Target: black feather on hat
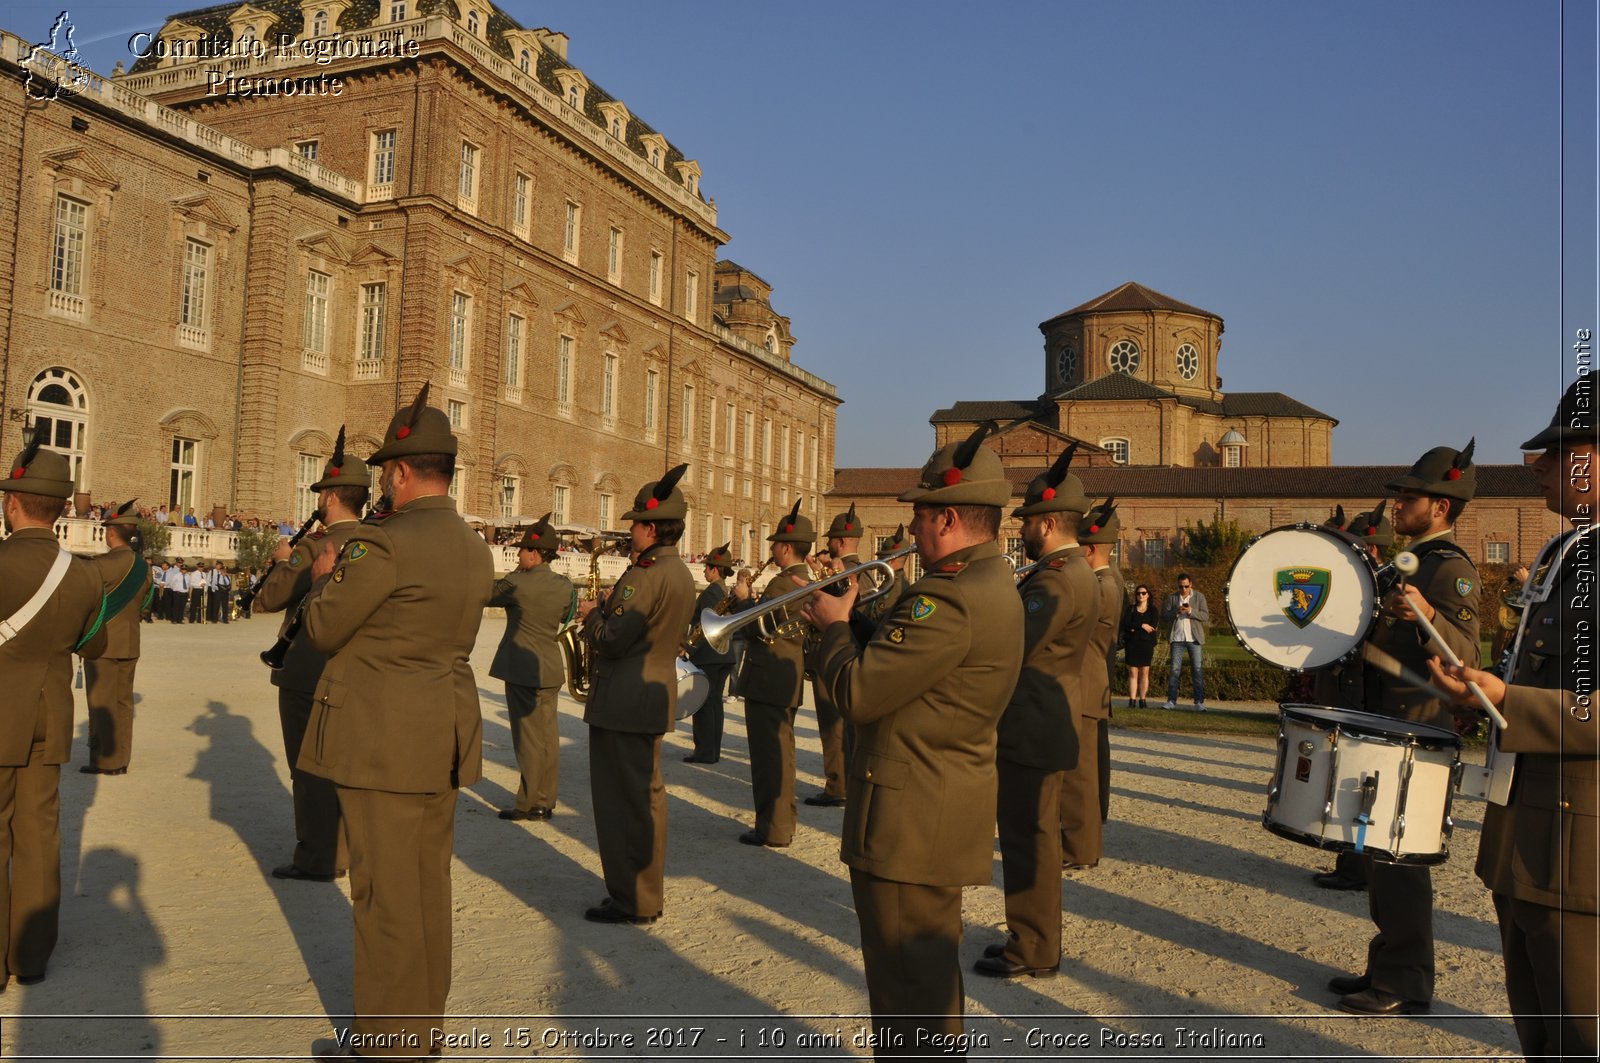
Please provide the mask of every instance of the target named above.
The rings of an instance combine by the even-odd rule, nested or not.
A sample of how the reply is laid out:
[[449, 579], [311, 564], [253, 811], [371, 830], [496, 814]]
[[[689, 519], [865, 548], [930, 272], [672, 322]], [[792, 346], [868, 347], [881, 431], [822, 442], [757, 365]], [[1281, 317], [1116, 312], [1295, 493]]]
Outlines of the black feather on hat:
[[658, 501], [664, 501], [671, 495], [672, 491], [690, 467], [687, 463], [683, 463], [668, 471], [657, 483], [652, 492], [653, 497]]
[[406, 424], [399, 429], [396, 433], [397, 438], [403, 439], [410, 435], [411, 430], [416, 427], [423, 411], [427, 408], [427, 399], [431, 386], [431, 382], [425, 382], [417, 394], [409, 411]]
[[978, 449], [984, 439], [996, 429], [996, 423], [992, 420], [988, 420], [981, 423], [973, 433], [957, 447], [952, 456], [953, 468], [964, 470], [970, 465], [978, 453]]
[[12, 479], [21, 478], [18, 474], [21, 470], [25, 470], [37, 456], [39, 451], [48, 441], [50, 433], [49, 425], [41, 421], [35, 425], [32, 438], [19, 456], [12, 473]]

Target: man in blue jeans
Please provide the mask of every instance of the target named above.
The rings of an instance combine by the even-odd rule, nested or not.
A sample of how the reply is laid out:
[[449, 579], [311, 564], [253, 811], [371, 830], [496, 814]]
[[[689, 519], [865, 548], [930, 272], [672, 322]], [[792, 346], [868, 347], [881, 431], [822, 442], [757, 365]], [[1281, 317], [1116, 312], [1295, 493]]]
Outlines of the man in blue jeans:
[[1188, 573], [1179, 573], [1178, 590], [1166, 597], [1162, 612], [1162, 622], [1170, 626], [1170, 668], [1167, 699], [1162, 708], [1175, 709], [1184, 655], [1188, 656], [1191, 663], [1196, 711], [1205, 712], [1202, 656], [1209, 614], [1205, 595], [1194, 587]]

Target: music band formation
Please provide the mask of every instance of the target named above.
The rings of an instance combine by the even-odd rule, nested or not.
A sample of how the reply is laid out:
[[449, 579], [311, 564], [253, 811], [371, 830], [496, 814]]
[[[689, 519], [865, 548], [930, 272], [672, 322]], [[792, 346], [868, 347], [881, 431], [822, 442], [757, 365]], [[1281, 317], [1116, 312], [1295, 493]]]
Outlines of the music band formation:
[[[794, 722], [809, 681], [822, 740], [825, 787], [805, 804], [843, 808], [840, 857], [848, 867], [879, 1057], [918, 1054], [963, 1032], [962, 887], [988, 884], [998, 834], [1009, 933], [973, 963], [975, 973], [998, 978], [1054, 976], [1062, 958], [1062, 873], [1096, 867], [1109, 808], [1111, 679], [1119, 632], [1129, 648], [1134, 697], [1161, 619], [1173, 642], [1172, 705], [1181, 655], [1205, 642], [1205, 596], [1183, 586], [1159, 613], [1145, 592], [1132, 607], [1111, 553], [1120, 533], [1114, 498], [1092, 501], [1071, 469], [1072, 447], [1028, 485], [1016, 516], [1029, 564], [1015, 570], [996, 539], [1013, 488], [983, 429], [937, 450], [899, 500], [912, 506], [907, 523], [863, 565], [854, 506], [825, 528], [826, 564], [809, 564], [818, 534], [798, 502], [768, 539], [777, 572], [758, 595], [724, 545], [705, 557], [701, 592], [677, 548], [687, 512], [678, 467], [640, 488], [628, 513], [631, 567], [605, 592], [594, 573], [584, 596], [550, 567], [559, 543], [547, 517], [523, 531], [516, 570], [496, 580], [488, 545], [462, 521], [447, 493], [458, 442], [425, 388], [392, 418], [374, 455], [382, 496], [363, 520], [368, 482], [339, 445], [315, 485], [320, 526], [283, 543], [256, 591], [255, 606], [285, 615], [270, 662], [292, 781], [296, 848], [275, 877], [324, 883], [348, 874], [355, 937], [352, 1037], [313, 1045], [316, 1056], [416, 1057], [445, 1013], [451, 978], [451, 859], [456, 791], [481, 778], [481, 716], [470, 656], [486, 606], [504, 607], [507, 625], [489, 673], [504, 683], [520, 785], [506, 821], [546, 821], [558, 805], [558, 690], [567, 681], [585, 705], [593, 811], [605, 891], [583, 915], [598, 923], [649, 925], [666, 914], [667, 805], [660, 763], [662, 737], [692, 712], [695, 764], [719, 760], [726, 690], [744, 699], [755, 823], [737, 841], [770, 849], [791, 845], [796, 825]], [[1366, 882], [1375, 929], [1362, 971], [1331, 980], [1342, 1010], [1374, 1016], [1426, 1011], [1434, 994], [1431, 865], [1444, 858], [1450, 793], [1423, 792], [1428, 773], [1479, 778], [1486, 805], [1476, 873], [1493, 893], [1516, 1032], [1528, 1057], [1596, 1054], [1600, 745], [1591, 711], [1594, 412], [1587, 376], [1563, 395], [1552, 423], [1524, 444], [1549, 507], [1575, 526], [1546, 546], [1522, 590], [1522, 618], [1499, 670], [1479, 669], [1478, 571], [1451, 534], [1476, 485], [1470, 449], [1433, 448], [1389, 488], [1391, 500], [1350, 520], [1267, 533], [1275, 548], [1310, 541], [1306, 558], [1274, 567], [1281, 597], [1256, 620], [1236, 614], [1241, 642], [1299, 676], [1303, 704], [1286, 704], [1266, 826], [1339, 855], [1331, 880]], [[91, 771], [126, 771], [141, 610], [152, 588], [129, 503], [105, 521], [108, 553], [87, 562], [60, 550], [52, 529], [74, 487], [68, 461], [35, 439], [9, 466], [0, 552], [0, 671], [13, 695], [0, 727], [5, 979], [43, 980], [56, 938], [60, 891], [56, 794], [72, 736], [72, 653], [86, 660]], [[1371, 588], [1356, 651], [1318, 658], [1317, 621], [1337, 626], [1328, 573], [1343, 563]], [[1488, 714], [1495, 720], [1487, 769], [1462, 772], [1455, 735]], [[1405, 759], [1344, 775], [1329, 746], [1346, 750]], [[1444, 806], [1438, 845], [1431, 836], [1428, 800]], [[1418, 779], [1413, 793], [1394, 798], [1395, 775]], [[1407, 552], [1381, 564], [1396, 535], [1408, 536]], [[910, 583], [903, 569], [914, 551], [925, 574]]]

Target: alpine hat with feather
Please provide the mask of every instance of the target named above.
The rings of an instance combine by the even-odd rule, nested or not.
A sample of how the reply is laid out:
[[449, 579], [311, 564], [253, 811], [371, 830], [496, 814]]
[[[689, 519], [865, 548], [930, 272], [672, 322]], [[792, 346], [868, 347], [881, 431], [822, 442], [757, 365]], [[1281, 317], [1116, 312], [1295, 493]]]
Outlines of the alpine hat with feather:
[[917, 504], [1006, 506], [1012, 498], [1012, 487], [1000, 458], [992, 449], [982, 445], [984, 439], [996, 428], [993, 421], [982, 423], [966, 440], [948, 444], [935, 451], [921, 471], [918, 484], [898, 496], [899, 501]]

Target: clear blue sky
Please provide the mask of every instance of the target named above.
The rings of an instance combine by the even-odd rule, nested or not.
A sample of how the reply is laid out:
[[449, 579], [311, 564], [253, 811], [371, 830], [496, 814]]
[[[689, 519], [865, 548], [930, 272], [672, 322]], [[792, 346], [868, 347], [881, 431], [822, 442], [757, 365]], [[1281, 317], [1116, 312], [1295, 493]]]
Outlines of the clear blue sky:
[[[1033, 398], [1044, 387], [1040, 322], [1130, 278], [1221, 315], [1227, 322], [1220, 367], [1227, 391], [1280, 390], [1341, 419], [1333, 441], [1337, 464], [1408, 463], [1429, 446], [1477, 437], [1480, 462], [1518, 462], [1517, 444], [1546, 422], [1573, 363], [1566, 349], [1577, 327], [1595, 328], [1595, 4], [1560, 0], [1360, 0], [1336, 3], [1005, 0], [989, 5], [928, 0], [762, 2], [728, 5], [610, 0], [582, 5], [515, 1], [502, 6], [522, 23], [567, 32], [572, 62], [703, 165], [702, 190], [717, 199], [729, 256], [775, 284], [774, 306], [793, 320], [797, 362], [839, 385], [838, 464], [919, 465], [931, 447], [930, 413], [961, 399]], [[67, 0], [88, 65], [108, 74], [135, 29], [157, 29], [168, 14], [202, 5]], [[3, 21], [16, 34], [43, 36], [59, 4], [12, 6]]]

